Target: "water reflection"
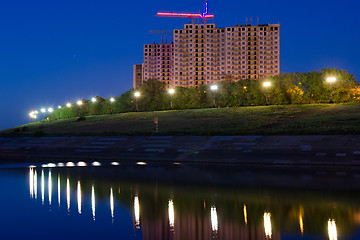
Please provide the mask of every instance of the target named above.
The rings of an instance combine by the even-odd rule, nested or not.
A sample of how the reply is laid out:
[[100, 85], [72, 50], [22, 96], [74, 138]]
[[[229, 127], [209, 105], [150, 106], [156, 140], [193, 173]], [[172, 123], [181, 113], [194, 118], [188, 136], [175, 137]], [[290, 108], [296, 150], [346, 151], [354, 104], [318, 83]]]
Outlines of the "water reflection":
[[94, 185], [92, 185], [91, 196], [91, 203], [92, 213], [93, 219], [95, 222], [95, 209], [96, 211], [95, 202], [95, 194]]
[[[304, 237], [319, 236], [333, 240], [337, 240], [339, 227], [341, 235], [345, 234], [350, 235], [356, 233], [356, 229], [360, 226], [360, 205], [355, 201], [349, 205], [346, 203], [337, 205], [335, 210], [333, 198], [319, 200], [311, 196], [299, 199], [293, 197], [289, 199], [288, 195], [284, 194], [273, 199], [266, 193], [252, 193], [245, 190], [238, 192], [231, 190], [218, 190], [198, 188], [187, 188], [163, 186], [148, 184], [135, 184], [98, 179], [88, 179], [53, 169], [38, 169], [41, 173], [41, 204], [47, 203], [52, 204], [52, 181], [56, 184], [57, 175], [57, 191], [59, 208], [66, 212], [80, 213], [82, 218], [87, 218], [91, 221], [101, 222], [101, 220], [111, 218], [114, 225], [124, 223], [118, 219], [124, 218], [123, 208], [128, 212], [129, 224], [133, 226], [136, 232], [142, 232], [144, 239], [156, 239], [163, 240], [178, 239], [255, 239], [280, 239], [282, 234], [294, 236], [294, 239]], [[28, 173], [30, 198], [37, 199], [37, 169], [30, 168]], [[77, 198], [73, 200], [73, 206], [71, 206], [71, 194], [76, 194]], [[116, 203], [116, 219], [114, 223], [115, 215], [115, 201]], [[64, 195], [61, 200], [61, 191]], [[65, 203], [65, 191], [66, 193], [66, 206]], [[106, 214], [106, 218], [101, 217]], [[329, 220], [328, 216], [332, 216]]]
[[271, 214], [269, 212], [265, 212], [263, 218], [264, 218], [264, 222], [265, 236], [266, 238], [270, 238], [272, 237], [272, 233], [271, 218]]
[[78, 181], [77, 186], [77, 197], [78, 209], [78, 213], [80, 214], [82, 213], [81, 209], [82, 211], [82, 200], [81, 189], [81, 185], [80, 181]]
[[328, 222], [328, 230], [329, 240], [337, 240], [337, 232], [336, 223], [334, 219], [329, 219]]
[[172, 198], [170, 201], [169, 199], [168, 206], [168, 213], [169, 221], [170, 229], [173, 231], [174, 230], [175, 218], [174, 204]]
[[135, 196], [134, 201], [134, 213], [135, 223], [135, 227], [136, 229], [140, 229], [140, 207], [139, 200], [138, 196]]
[[113, 221], [114, 217], [114, 201], [113, 192], [113, 188], [110, 188], [110, 209], [112, 221]]
[[66, 194], [67, 198], [66, 196], [67, 202], [67, 209], [69, 213], [70, 209], [70, 185], [69, 178], [67, 178], [66, 185]]

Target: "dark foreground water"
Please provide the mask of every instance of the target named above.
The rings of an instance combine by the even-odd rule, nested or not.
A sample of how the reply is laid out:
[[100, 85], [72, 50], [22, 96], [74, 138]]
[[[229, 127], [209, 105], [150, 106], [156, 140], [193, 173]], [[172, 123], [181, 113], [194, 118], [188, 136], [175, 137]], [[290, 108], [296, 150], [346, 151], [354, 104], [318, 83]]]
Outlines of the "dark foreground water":
[[[237, 184], [229, 185], [202, 184], [192, 181], [172, 181], [169, 175], [169, 181], [160, 181], [153, 177], [144, 178], [151, 169], [158, 172], [162, 175], [166, 175], [168, 169], [161, 166], [155, 170], [140, 163], [123, 171], [120, 166], [98, 166], [72, 167], [72, 163], [67, 167], [57, 167], [50, 165], [30, 167], [0, 169], [0, 217], [0, 239], [152, 239], [156, 240], [175, 239], [181, 240], [204, 239], [360, 239], [360, 195], [355, 191], [332, 191], [315, 189], [311, 190], [253, 186]], [[136, 174], [132, 178], [122, 177], [130, 172]], [[210, 179], [212, 175], [204, 170], [204, 174]], [[84, 162], [74, 165], [86, 165]], [[188, 172], [183, 176], [188, 179]]]

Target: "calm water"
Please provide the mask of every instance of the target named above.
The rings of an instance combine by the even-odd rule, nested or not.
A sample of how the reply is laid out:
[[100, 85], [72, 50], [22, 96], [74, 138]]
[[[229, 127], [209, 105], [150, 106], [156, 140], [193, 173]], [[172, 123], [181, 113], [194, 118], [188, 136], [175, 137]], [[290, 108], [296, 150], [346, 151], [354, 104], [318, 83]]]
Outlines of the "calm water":
[[[216, 187], [203, 184], [177, 183], [162, 183], [156, 180], [136, 181], [136, 176], [131, 180], [125, 180], [119, 166], [109, 167], [38, 167], [0, 169], [1, 196], [0, 200], [1, 216], [0, 239], [137, 239], [154, 239], [158, 240], [173, 239], [185, 240], [200, 239], [360, 239], [360, 195], [355, 192], [334, 192], [314, 190], [309, 191], [237, 186]], [[145, 175], [148, 170], [144, 165], [142, 170]]]

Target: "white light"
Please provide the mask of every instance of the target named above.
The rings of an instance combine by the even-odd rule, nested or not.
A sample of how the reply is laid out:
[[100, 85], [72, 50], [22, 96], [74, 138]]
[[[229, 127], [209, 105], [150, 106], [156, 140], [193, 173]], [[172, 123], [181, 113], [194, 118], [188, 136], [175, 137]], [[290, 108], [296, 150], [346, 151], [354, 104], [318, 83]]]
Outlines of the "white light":
[[95, 204], [95, 195], [94, 186], [92, 186], [91, 200], [92, 204], [92, 211], [93, 219], [95, 222], [95, 207], [96, 209]]
[[329, 219], [328, 222], [328, 230], [329, 240], [337, 240], [337, 232], [336, 223], [334, 219]]
[[66, 105], [69, 109], [71, 107], [71, 103], [67, 103]]
[[48, 163], [47, 166], [47, 167], [51, 168], [56, 167], [56, 164], [52, 163]]
[[51, 205], [52, 197], [52, 183], [51, 172], [49, 169], [48, 180], [48, 193], [49, 201], [49, 205]]
[[271, 82], [267, 82], [269, 81], [263, 83], [264, 88], [265, 87], [270, 87], [271, 86]]
[[58, 163], [57, 166], [60, 167], [64, 167], [65, 166], [64, 163]]
[[77, 103], [77, 105], [81, 106], [83, 103], [81, 100], [78, 100]]
[[101, 166], [101, 163], [96, 161], [91, 164], [94, 166]]
[[134, 211], [135, 223], [136, 229], [140, 229], [140, 209], [139, 200], [138, 196], [135, 196], [134, 201]]
[[327, 82], [331, 83], [336, 81], [336, 78], [334, 77], [328, 77], [327, 80]]
[[113, 194], [113, 190], [114, 189], [110, 188], [110, 204], [111, 218], [114, 219], [114, 201]]
[[67, 209], [69, 213], [70, 209], [70, 185], [69, 178], [67, 178], [67, 182], [66, 187], [67, 185], [66, 189], [67, 203]]
[[58, 109], [61, 109], [61, 106], [59, 104]]
[[112, 96], [110, 99], [110, 102], [114, 102], [115, 100]]
[[111, 162], [111, 165], [116, 166], [120, 165], [119, 164], [118, 162]]
[[45, 114], [46, 110], [45, 108], [41, 108], [40, 112], [41, 111], [43, 114], [44, 112]]
[[171, 89], [168, 90], [169, 94], [174, 94], [175, 92], [175, 90], [171, 88]]
[[218, 231], [218, 221], [216, 208], [217, 207], [213, 206], [211, 208], [211, 220], [212, 230], [214, 231]]
[[218, 86], [217, 85], [213, 85], [209, 88], [213, 91], [214, 91], [218, 89]]
[[66, 165], [68, 167], [74, 167], [76, 165], [72, 162], [67, 162]]
[[35, 169], [31, 168], [29, 170], [29, 181], [30, 187], [29, 185], [30, 189], [30, 197], [33, 198], [34, 190], [34, 170]]
[[145, 162], [138, 162], [135, 164], [140, 165], [147, 165], [147, 163]]
[[42, 200], [42, 204], [44, 204], [44, 197], [45, 185], [44, 180], [45, 182], [44, 177], [44, 170], [42, 170], [41, 175], [41, 192]]
[[54, 111], [53, 108], [48, 108], [48, 112], [51, 113]]
[[174, 211], [174, 207], [173, 200], [169, 200], [168, 204], [168, 208], [169, 222], [170, 228], [173, 229], [174, 227], [175, 215]]
[[77, 186], [77, 196], [78, 208], [78, 212], [79, 214], [83, 213], [81, 212], [82, 208], [82, 204], [81, 206], [82, 202], [81, 191], [81, 186], [80, 181], [78, 181]]
[[264, 224], [265, 234], [266, 238], [271, 238], [272, 234], [271, 218], [271, 214], [267, 212], [265, 212], [263, 217], [264, 219]]
[[35, 169], [34, 176], [34, 196], [36, 200], [37, 198], [37, 172]]
[[35, 110], [35, 114], [38, 114], [40, 112], [36, 111]]
[[78, 161], [77, 166], [84, 167], [88, 165], [84, 162], [79, 162]]
[[61, 193], [60, 195], [61, 189], [60, 175], [58, 173], [58, 206], [60, 206], [61, 198]]
[[94, 97], [90, 100], [94, 103], [96, 102], [96, 98]]
[[136, 92], [134, 93], [135, 97], [140, 97], [140, 92]]

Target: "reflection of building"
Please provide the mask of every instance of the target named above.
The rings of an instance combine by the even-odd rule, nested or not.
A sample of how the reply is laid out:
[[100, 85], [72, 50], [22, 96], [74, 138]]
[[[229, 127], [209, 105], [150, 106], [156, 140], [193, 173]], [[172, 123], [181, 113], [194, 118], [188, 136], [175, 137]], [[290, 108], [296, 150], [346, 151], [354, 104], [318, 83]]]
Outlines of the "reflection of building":
[[259, 79], [280, 74], [280, 24], [260, 24], [256, 27], [249, 24], [223, 28], [217, 28], [215, 24], [197, 24], [193, 23], [184, 25], [184, 29], [176, 29], [173, 33], [174, 43], [170, 44], [148, 44], [144, 45], [144, 53], [143, 82], [154, 77], [172, 87], [177, 86], [188, 87], [212, 83], [225, 80], [234, 81], [238, 81], [242, 79]]

